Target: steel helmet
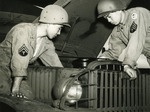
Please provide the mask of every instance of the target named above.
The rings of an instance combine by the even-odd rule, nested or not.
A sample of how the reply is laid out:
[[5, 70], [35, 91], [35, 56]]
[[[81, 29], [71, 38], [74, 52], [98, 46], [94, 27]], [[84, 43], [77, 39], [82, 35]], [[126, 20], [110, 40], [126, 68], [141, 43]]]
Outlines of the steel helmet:
[[100, 0], [97, 6], [98, 14], [98, 18], [99, 18], [105, 15], [115, 11], [126, 9], [127, 5], [120, 0]]
[[55, 24], [59, 24], [63, 25], [70, 26], [68, 23], [69, 20], [67, 19], [69, 19], [68, 14], [65, 9], [60, 6], [56, 5], [49, 5], [45, 7], [42, 11], [40, 17], [39, 22], [46, 23]]

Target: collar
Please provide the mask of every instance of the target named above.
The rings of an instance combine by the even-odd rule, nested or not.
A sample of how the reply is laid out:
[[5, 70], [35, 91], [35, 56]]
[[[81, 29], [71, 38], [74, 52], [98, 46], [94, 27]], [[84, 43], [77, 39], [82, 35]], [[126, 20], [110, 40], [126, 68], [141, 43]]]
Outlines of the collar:
[[121, 31], [125, 25], [127, 21], [129, 16], [128, 17], [129, 13], [127, 11], [123, 11], [123, 15], [122, 22], [118, 25], [117, 30], [117, 31]]
[[127, 11], [123, 11], [124, 17], [121, 23], [123, 25], [125, 25], [127, 20], [128, 20], [129, 15], [128, 17], [129, 13]]

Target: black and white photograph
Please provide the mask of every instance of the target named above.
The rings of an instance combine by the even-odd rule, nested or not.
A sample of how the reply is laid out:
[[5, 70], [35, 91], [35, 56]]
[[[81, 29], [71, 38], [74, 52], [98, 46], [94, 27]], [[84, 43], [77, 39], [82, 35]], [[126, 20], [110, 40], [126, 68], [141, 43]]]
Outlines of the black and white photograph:
[[0, 112], [150, 112], [150, 0], [0, 0]]

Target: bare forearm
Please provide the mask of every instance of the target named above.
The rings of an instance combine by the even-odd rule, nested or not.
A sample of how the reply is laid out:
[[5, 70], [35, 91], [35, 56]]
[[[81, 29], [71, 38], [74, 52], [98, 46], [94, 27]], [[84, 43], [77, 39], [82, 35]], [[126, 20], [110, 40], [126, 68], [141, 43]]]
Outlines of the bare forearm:
[[14, 80], [12, 89], [12, 93], [16, 93], [19, 92], [19, 87], [20, 89], [21, 82], [23, 78], [24, 77], [15, 77]]

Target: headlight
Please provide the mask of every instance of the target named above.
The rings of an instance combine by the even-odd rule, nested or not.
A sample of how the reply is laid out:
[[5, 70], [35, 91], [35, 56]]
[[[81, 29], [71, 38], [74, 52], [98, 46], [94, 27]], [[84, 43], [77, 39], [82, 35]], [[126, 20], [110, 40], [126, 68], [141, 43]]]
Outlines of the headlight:
[[[74, 82], [69, 89], [67, 94], [66, 95], [66, 101], [70, 103], [74, 103], [80, 99], [82, 95], [82, 88], [79, 81], [74, 81]], [[71, 80], [73, 79], [71, 78], [66, 78], [68, 79], [64, 78], [66, 79], [62, 79], [59, 81], [55, 83], [57, 84], [55, 84], [53, 89], [53, 93], [56, 99], [60, 99], [64, 93], [66, 89], [66, 87]]]
[[[66, 100], [70, 103], [74, 103], [80, 99], [82, 95], [82, 88], [79, 82], [77, 81], [74, 82], [74, 83], [69, 90], [69, 91], [66, 96]], [[65, 90], [66, 86], [65, 88], [64, 86], [64, 92]]]

